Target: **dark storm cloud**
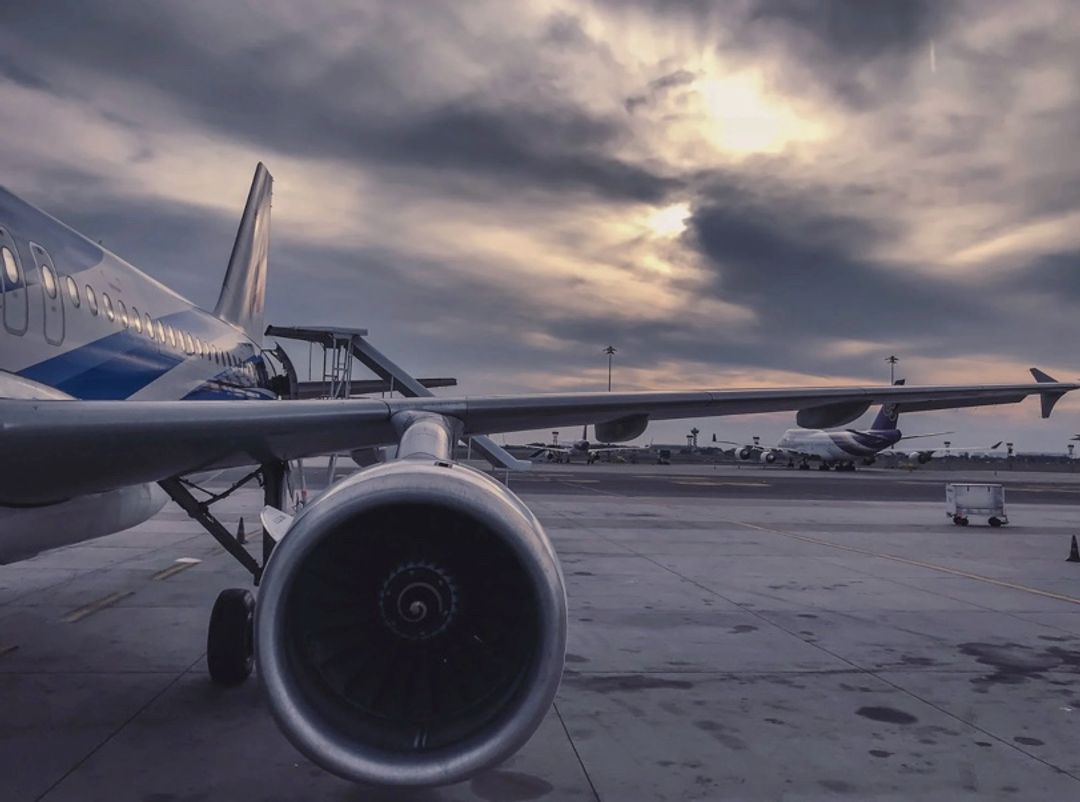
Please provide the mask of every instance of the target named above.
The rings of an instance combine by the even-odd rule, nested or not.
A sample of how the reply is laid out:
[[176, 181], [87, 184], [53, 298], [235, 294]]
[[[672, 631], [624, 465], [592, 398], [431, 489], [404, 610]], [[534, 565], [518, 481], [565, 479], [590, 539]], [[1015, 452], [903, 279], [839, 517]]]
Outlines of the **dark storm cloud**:
[[953, 282], [899, 265], [878, 263], [870, 254], [875, 247], [895, 236], [889, 225], [832, 212], [820, 197], [777, 196], [762, 198], [748, 186], [734, 185], [713, 189], [694, 214], [691, 223], [699, 246], [715, 270], [715, 296], [752, 308], [773, 332], [808, 333], [812, 336], [865, 339], [902, 339], [910, 343], [953, 337], [958, 348], [971, 336], [972, 326], [992, 321], [997, 306]]
[[1080, 248], [1075, 248], [1043, 256], [1026, 265], [1025, 269], [1013, 272], [992, 282], [993, 288], [1000, 292], [1023, 294], [1032, 292], [1045, 294], [1047, 298], [1067, 301], [1074, 304], [1080, 300]]
[[568, 104], [542, 87], [521, 84], [519, 96], [485, 98], [482, 89], [434, 106], [415, 107], [408, 104], [409, 84], [425, 78], [424, 49], [395, 49], [379, 39], [386, 23], [373, 19], [364, 39], [329, 63], [321, 57], [319, 36], [309, 33], [273, 31], [256, 44], [221, 47], [221, 32], [205, 30], [206, 22], [179, 7], [118, 0], [112, 3], [16, 3], [6, 16], [13, 26], [0, 33], [0, 50], [12, 53], [23, 80], [84, 81], [87, 70], [163, 93], [190, 118], [200, 120], [228, 136], [305, 157], [328, 157], [407, 167], [436, 168], [474, 174], [502, 187], [576, 188], [612, 199], [657, 202], [679, 184], [674, 179], [613, 157], [610, 152], [624, 134], [619, 118], [598, 118]]
[[891, 50], [907, 51], [922, 46], [948, 15], [952, 5], [948, 0], [756, 0], [749, 15], [751, 25], [781, 22], [803, 36], [813, 39], [830, 52], [844, 59], [872, 60]]

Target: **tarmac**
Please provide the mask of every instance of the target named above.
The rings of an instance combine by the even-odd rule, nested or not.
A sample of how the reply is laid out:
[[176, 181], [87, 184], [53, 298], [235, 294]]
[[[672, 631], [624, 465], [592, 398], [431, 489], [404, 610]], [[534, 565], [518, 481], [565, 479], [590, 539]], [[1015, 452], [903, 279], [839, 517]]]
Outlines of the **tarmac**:
[[[457, 786], [410, 792], [363, 789], [327, 774], [300, 756], [273, 725], [256, 677], [237, 690], [211, 686], [203, 666], [207, 619], [218, 590], [248, 584], [246, 573], [174, 505], [136, 529], [0, 568], [0, 800], [188, 802], [199, 800], [751, 800], [1064, 800], [1080, 798], [1080, 564], [1066, 562], [1071, 535], [1080, 531], [1080, 483], [1071, 474], [1003, 475], [884, 471], [831, 474], [745, 466], [548, 465], [510, 481], [546, 526], [563, 563], [571, 608], [566, 674], [555, 705], [531, 742], [505, 765]], [[944, 515], [943, 483], [968, 480], [1006, 483], [1010, 525], [955, 527]], [[217, 509], [232, 527], [243, 513], [252, 533], [260, 500], [256, 490], [242, 490]]]

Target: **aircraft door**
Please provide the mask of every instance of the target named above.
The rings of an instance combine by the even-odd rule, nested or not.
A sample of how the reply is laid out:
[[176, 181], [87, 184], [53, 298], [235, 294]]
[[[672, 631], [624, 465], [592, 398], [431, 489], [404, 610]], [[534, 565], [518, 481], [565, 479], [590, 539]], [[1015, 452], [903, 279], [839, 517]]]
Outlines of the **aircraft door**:
[[28, 298], [25, 273], [12, 235], [6, 227], [0, 225], [0, 288], [3, 310], [3, 322], [6, 329], [12, 334], [21, 335], [26, 332], [28, 325]]
[[39, 276], [44, 307], [44, 335], [47, 342], [54, 345], [61, 345], [65, 335], [65, 314], [62, 289], [60, 285], [60, 278], [48, 253], [40, 246], [31, 241], [30, 248]]

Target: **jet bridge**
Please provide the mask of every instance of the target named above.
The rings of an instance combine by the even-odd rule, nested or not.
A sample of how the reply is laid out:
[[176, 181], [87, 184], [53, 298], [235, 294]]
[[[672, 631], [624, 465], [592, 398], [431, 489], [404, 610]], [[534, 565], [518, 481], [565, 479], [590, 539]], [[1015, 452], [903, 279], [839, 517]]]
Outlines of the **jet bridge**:
[[[345, 398], [359, 392], [396, 391], [407, 397], [429, 397], [434, 395], [429, 388], [456, 385], [456, 380], [451, 378], [416, 379], [367, 341], [368, 330], [338, 327], [303, 327], [270, 325], [266, 330], [265, 335], [320, 345], [322, 349], [322, 387], [326, 392], [317, 394], [332, 398]], [[477, 451], [495, 467], [512, 471], [527, 470], [531, 465], [530, 461], [516, 459], [487, 436], [478, 435], [469, 438], [469, 446]], [[373, 372], [381, 382], [375, 390], [368, 390], [373, 384], [369, 381], [352, 379], [353, 364], [358, 361]], [[296, 382], [298, 397], [313, 397], [315, 389], [310, 383]]]

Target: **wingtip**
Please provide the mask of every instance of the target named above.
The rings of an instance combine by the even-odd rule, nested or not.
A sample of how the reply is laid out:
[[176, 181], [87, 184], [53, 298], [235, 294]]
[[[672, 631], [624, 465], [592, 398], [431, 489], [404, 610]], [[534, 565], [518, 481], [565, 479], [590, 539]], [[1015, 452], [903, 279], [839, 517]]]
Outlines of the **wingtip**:
[[1041, 383], [1056, 383], [1058, 381], [1045, 372], [1035, 367], [1031, 367], [1029, 370], [1036, 382]]

